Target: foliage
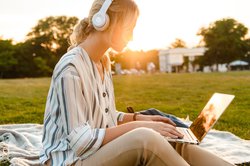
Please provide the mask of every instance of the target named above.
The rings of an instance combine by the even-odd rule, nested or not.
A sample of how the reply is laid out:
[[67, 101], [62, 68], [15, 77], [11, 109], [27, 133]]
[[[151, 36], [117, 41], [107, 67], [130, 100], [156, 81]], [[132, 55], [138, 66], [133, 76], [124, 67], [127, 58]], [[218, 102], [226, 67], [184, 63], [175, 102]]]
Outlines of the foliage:
[[17, 60], [14, 56], [15, 50], [14, 51], [14, 46], [12, 45], [12, 41], [10, 40], [0, 40], [0, 78], [1, 78], [5, 77], [5, 73], [7, 76], [7, 73], [11, 71], [12, 67], [16, 64], [17, 64]]
[[246, 54], [244, 59], [243, 57], [243, 60], [248, 61], [250, 64], [250, 38], [249, 38], [245, 40], [245, 44], [247, 49], [247, 53]]
[[143, 50], [139, 51], [126, 50], [125, 52], [115, 54], [111, 54], [111, 60], [115, 62], [116, 63], [120, 63], [123, 69], [129, 69], [134, 68], [146, 70], [148, 62], [152, 62], [157, 66], [155, 67], [159, 68], [159, 64], [158, 51], [156, 50], [142, 51]]
[[248, 29], [242, 24], [233, 19], [229, 18], [228, 19], [224, 19], [216, 21], [206, 28], [205, 27], [201, 28], [198, 34], [202, 36], [204, 41], [205, 45], [208, 49], [205, 53], [204, 58], [203, 56], [202, 61], [203, 65], [208, 65], [229, 63], [234, 60], [244, 58], [247, 52], [247, 46], [248, 48], [245, 38], [246, 34], [247, 36]]
[[170, 47], [171, 48], [186, 48], [187, 47], [185, 42], [182, 40], [178, 38], [175, 40], [176, 41], [172, 43]]
[[13, 45], [11, 40], [0, 40], [0, 78], [21, 77], [27, 77], [50, 76], [55, 65], [63, 54], [66, 52], [69, 45], [68, 40], [74, 26], [78, 20], [76, 17], [70, 17], [62, 16], [52, 17], [53, 16], [39, 20], [37, 26], [33, 27], [31, 32], [28, 34], [25, 42]]
[[67, 48], [69, 47], [69, 43], [68, 41], [69, 37], [72, 32], [73, 28], [78, 21], [78, 18], [74, 17], [59, 16], [55, 17], [50, 16], [46, 18], [39, 20], [37, 26], [33, 27], [31, 32], [27, 34], [27, 42], [31, 43], [33, 48], [34, 48], [33, 53], [37, 56], [42, 58], [44, 62], [49, 66], [45, 68], [53, 68], [60, 58], [66, 51], [67, 53]]
[[[69, 45], [68, 40], [74, 26], [78, 22], [78, 18], [74, 17], [58, 16], [49, 16], [38, 21], [37, 25], [35, 25], [27, 35], [26, 39], [23, 43], [12, 44], [12, 40], [4, 40], [0, 39], [0, 78], [32, 77], [36, 77], [51, 76], [54, 67], [62, 55], [66, 52]], [[208, 49], [203, 57], [198, 58], [194, 63], [203, 66], [224, 63], [228, 63], [234, 60], [239, 59], [250, 62], [250, 39], [245, 38], [248, 30], [245, 26], [233, 19], [228, 18], [216, 21], [206, 28], [205, 27], [201, 28], [198, 34], [203, 37], [203, 41]], [[148, 62], [153, 62], [158, 70], [159, 68], [159, 59], [157, 50], [143, 51], [138, 51], [126, 50], [125, 52], [114, 54], [116, 53], [111, 53], [111, 59], [115, 62], [120, 63], [123, 69], [127, 69], [134, 68], [146, 70]], [[186, 45], [184, 41], [178, 38], [172, 43], [171, 48], [186, 47]], [[184, 63], [188, 63], [186, 59]]]
[[[14, 47], [16, 47], [15, 58], [18, 59], [18, 64], [15, 65], [13, 71], [14, 72], [8, 76], [13, 77], [29, 77], [46, 76], [50, 74], [52, 70], [52, 69], [44, 71], [43, 69], [46, 68], [47, 70], [48, 66], [46, 63], [43, 63], [43, 68], [40, 67], [41, 64], [38, 64], [36, 59], [40, 57], [35, 55], [37, 54], [36, 53], [40, 52], [40, 54], [45, 53], [43, 54], [48, 54], [48, 52], [46, 52], [42, 49], [35, 48], [30, 41], [27, 41], [23, 43], [19, 43]], [[44, 61], [48, 60], [44, 58], [43, 61]]]

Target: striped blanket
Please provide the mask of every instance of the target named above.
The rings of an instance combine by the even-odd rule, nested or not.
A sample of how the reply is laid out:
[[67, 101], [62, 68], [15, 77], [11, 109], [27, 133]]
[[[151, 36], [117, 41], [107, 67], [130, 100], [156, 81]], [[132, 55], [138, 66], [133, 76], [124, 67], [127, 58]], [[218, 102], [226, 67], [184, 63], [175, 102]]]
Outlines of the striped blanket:
[[[42, 130], [43, 125], [37, 124], [14, 124], [12, 125], [0, 125], [0, 165], [18, 165], [22, 166], [35, 165], [33, 166], [39, 165], [39, 152], [41, 148]], [[250, 140], [244, 140], [240, 138], [229, 132], [223, 131], [211, 130], [199, 146], [200, 146], [216, 154], [221, 157], [238, 165], [243, 165], [242, 163], [246, 163], [244, 165], [250, 165], [248, 162], [250, 161]]]

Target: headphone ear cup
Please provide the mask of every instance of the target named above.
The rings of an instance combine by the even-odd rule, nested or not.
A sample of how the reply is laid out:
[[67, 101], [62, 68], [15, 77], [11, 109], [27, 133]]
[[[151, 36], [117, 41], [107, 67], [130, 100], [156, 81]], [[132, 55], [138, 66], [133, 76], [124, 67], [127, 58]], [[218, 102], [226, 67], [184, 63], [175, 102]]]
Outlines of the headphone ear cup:
[[101, 29], [100, 31], [102, 31], [106, 30], [109, 26], [110, 22], [110, 18], [109, 18], [108, 14], [105, 14], [105, 23]]
[[93, 25], [96, 30], [99, 31], [103, 31], [107, 29], [109, 25], [110, 20], [108, 15], [106, 14], [104, 15], [100, 13], [97, 13], [93, 16], [92, 21]]

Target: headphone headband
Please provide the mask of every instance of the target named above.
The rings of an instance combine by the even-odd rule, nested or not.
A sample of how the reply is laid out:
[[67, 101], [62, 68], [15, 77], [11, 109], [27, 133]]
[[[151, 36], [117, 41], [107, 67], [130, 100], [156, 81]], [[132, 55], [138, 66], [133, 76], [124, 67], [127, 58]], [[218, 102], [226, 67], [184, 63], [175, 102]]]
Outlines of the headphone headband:
[[107, 11], [111, 4], [113, 0], [105, 0], [103, 4], [98, 13], [105, 14], [106, 14]]

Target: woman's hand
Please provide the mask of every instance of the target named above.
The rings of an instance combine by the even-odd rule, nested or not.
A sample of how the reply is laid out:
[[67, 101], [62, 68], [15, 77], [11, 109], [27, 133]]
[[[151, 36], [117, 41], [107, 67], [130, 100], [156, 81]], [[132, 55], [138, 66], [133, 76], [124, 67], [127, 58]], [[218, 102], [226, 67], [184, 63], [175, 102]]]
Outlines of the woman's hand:
[[158, 115], [144, 115], [140, 114], [136, 116], [136, 120], [139, 121], [151, 121], [162, 122], [167, 123], [173, 126], [177, 126], [176, 125], [171, 119]]
[[[143, 127], [149, 128], [154, 130], [162, 135], [166, 137], [177, 138], [181, 138], [184, 136], [179, 132], [177, 131], [175, 123], [170, 119], [159, 115], [146, 115], [140, 114], [136, 115], [136, 121], [132, 121], [134, 114], [130, 113], [126, 113], [123, 120], [123, 123], [120, 124], [120, 126], [125, 126], [127, 125], [131, 127], [127, 128], [126, 126], [126, 130], [130, 130], [129, 131], [136, 128]], [[122, 124], [124, 125], [121, 125]]]
[[125, 133], [135, 129], [138, 128], [143, 127], [151, 129], [159, 133], [163, 136], [173, 138], [178, 138], [178, 137], [182, 138], [184, 136], [180, 133], [179, 133], [175, 127], [176, 126], [171, 125], [167, 123], [155, 121], [131, 121], [128, 123], [126, 123], [108, 128], [106, 130], [105, 135], [103, 140], [102, 145], [104, 145], [120, 136]]
[[143, 127], [150, 128], [161, 134], [163, 136], [173, 138], [183, 138], [183, 134], [182, 134], [178, 131], [177, 131], [176, 127], [170, 124], [162, 122], [156, 121], [139, 121], [136, 123], [140, 123], [140, 126]]

